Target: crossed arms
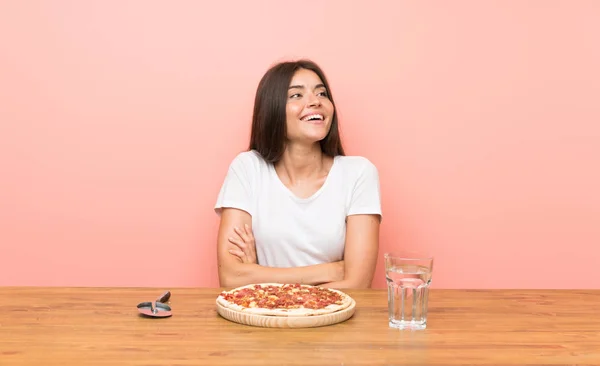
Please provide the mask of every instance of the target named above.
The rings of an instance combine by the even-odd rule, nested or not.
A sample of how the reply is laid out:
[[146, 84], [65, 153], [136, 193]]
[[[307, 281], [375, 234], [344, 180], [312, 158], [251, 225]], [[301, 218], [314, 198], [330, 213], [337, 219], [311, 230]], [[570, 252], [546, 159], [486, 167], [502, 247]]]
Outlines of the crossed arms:
[[217, 245], [218, 270], [220, 286], [230, 288], [256, 283], [272, 282], [285, 283], [299, 283], [326, 287], [345, 288], [367, 288], [371, 286], [376, 263], [379, 243], [379, 231], [380, 221], [378, 215], [351, 215], [347, 217], [346, 240], [343, 261], [306, 266], [287, 268], [266, 267], [257, 264], [251, 225], [251, 215], [244, 211], [232, 208], [223, 208], [221, 214], [221, 220], [218, 232]]

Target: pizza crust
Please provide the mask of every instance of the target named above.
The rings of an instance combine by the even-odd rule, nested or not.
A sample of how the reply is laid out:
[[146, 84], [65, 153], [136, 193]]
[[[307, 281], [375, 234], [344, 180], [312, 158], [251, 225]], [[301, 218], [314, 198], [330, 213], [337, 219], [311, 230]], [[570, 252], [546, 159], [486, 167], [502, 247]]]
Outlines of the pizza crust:
[[[274, 309], [254, 307], [244, 307], [227, 300], [220, 294], [217, 299], [217, 303], [226, 308], [239, 312], [250, 314], [268, 316], [282, 316], [293, 317], [316, 316], [334, 313], [348, 308], [352, 303], [352, 299], [346, 294], [339, 290], [328, 288], [321, 288], [341, 295], [341, 304], [331, 304], [322, 309], [300, 308], [285, 309], [281, 308], [274, 308]], [[264, 287], [272, 286], [281, 287], [287, 284], [273, 283], [260, 283], [262, 284], [252, 284], [243, 286], [227, 291], [223, 291], [223, 293], [232, 294], [236, 293], [243, 289], [249, 288], [253, 288], [257, 285]], [[301, 288], [314, 288], [319, 286], [301, 285]]]

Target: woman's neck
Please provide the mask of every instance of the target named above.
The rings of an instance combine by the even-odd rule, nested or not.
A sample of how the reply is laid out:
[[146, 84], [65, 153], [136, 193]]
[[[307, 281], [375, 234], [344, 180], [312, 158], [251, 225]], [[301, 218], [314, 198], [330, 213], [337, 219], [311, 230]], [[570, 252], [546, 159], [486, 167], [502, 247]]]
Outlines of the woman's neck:
[[321, 150], [320, 145], [316, 144], [311, 146], [300, 146], [289, 144], [286, 148], [280, 161], [276, 163], [275, 167], [280, 175], [285, 175], [289, 183], [293, 184], [298, 181], [303, 181], [321, 177], [325, 172], [325, 176], [329, 169], [324, 162], [325, 157]]

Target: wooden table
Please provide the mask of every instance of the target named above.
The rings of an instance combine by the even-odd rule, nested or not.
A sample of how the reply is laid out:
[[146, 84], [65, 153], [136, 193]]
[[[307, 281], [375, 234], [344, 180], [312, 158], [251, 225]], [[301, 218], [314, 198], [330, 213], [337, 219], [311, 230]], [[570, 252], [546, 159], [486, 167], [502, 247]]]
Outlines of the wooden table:
[[431, 290], [428, 328], [423, 331], [401, 331], [389, 328], [387, 321], [387, 298], [384, 290], [360, 290], [346, 291], [358, 302], [355, 316], [344, 323], [320, 328], [296, 329], [277, 329], [252, 327], [229, 322], [215, 312], [215, 299], [221, 289], [171, 289], [172, 318], [152, 319], [139, 317], [136, 306], [139, 302], [153, 300], [165, 289], [130, 288], [0, 288], [0, 366], [37, 365], [375, 365], [430, 364], [458, 365], [463, 364], [477, 365], [600, 364], [600, 291], [497, 291]]

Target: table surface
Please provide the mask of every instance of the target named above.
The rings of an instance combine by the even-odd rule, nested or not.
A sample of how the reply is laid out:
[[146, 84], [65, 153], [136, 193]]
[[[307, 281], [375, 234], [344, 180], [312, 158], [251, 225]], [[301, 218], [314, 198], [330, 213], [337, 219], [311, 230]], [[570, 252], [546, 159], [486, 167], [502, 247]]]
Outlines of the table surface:
[[0, 287], [0, 365], [8, 365], [178, 365], [400, 365], [404, 364], [483, 365], [527, 364], [532, 365], [600, 365], [600, 290], [431, 290], [430, 297], [428, 328], [422, 331], [403, 331], [389, 328], [387, 320], [387, 298], [385, 290], [374, 289], [345, 291], [358, 302], [354, 316], [345, 322], [325, 327], [294, 329], [262, 328], [237, 324], [220, 317], [216, 311], [215, 300], [221, 288], [170, 289], [173, 317], [159, 319], [140, 317], [136, 307], [139, 302], [153, 300], [166, 289], [138, 288], [60, 288]]

